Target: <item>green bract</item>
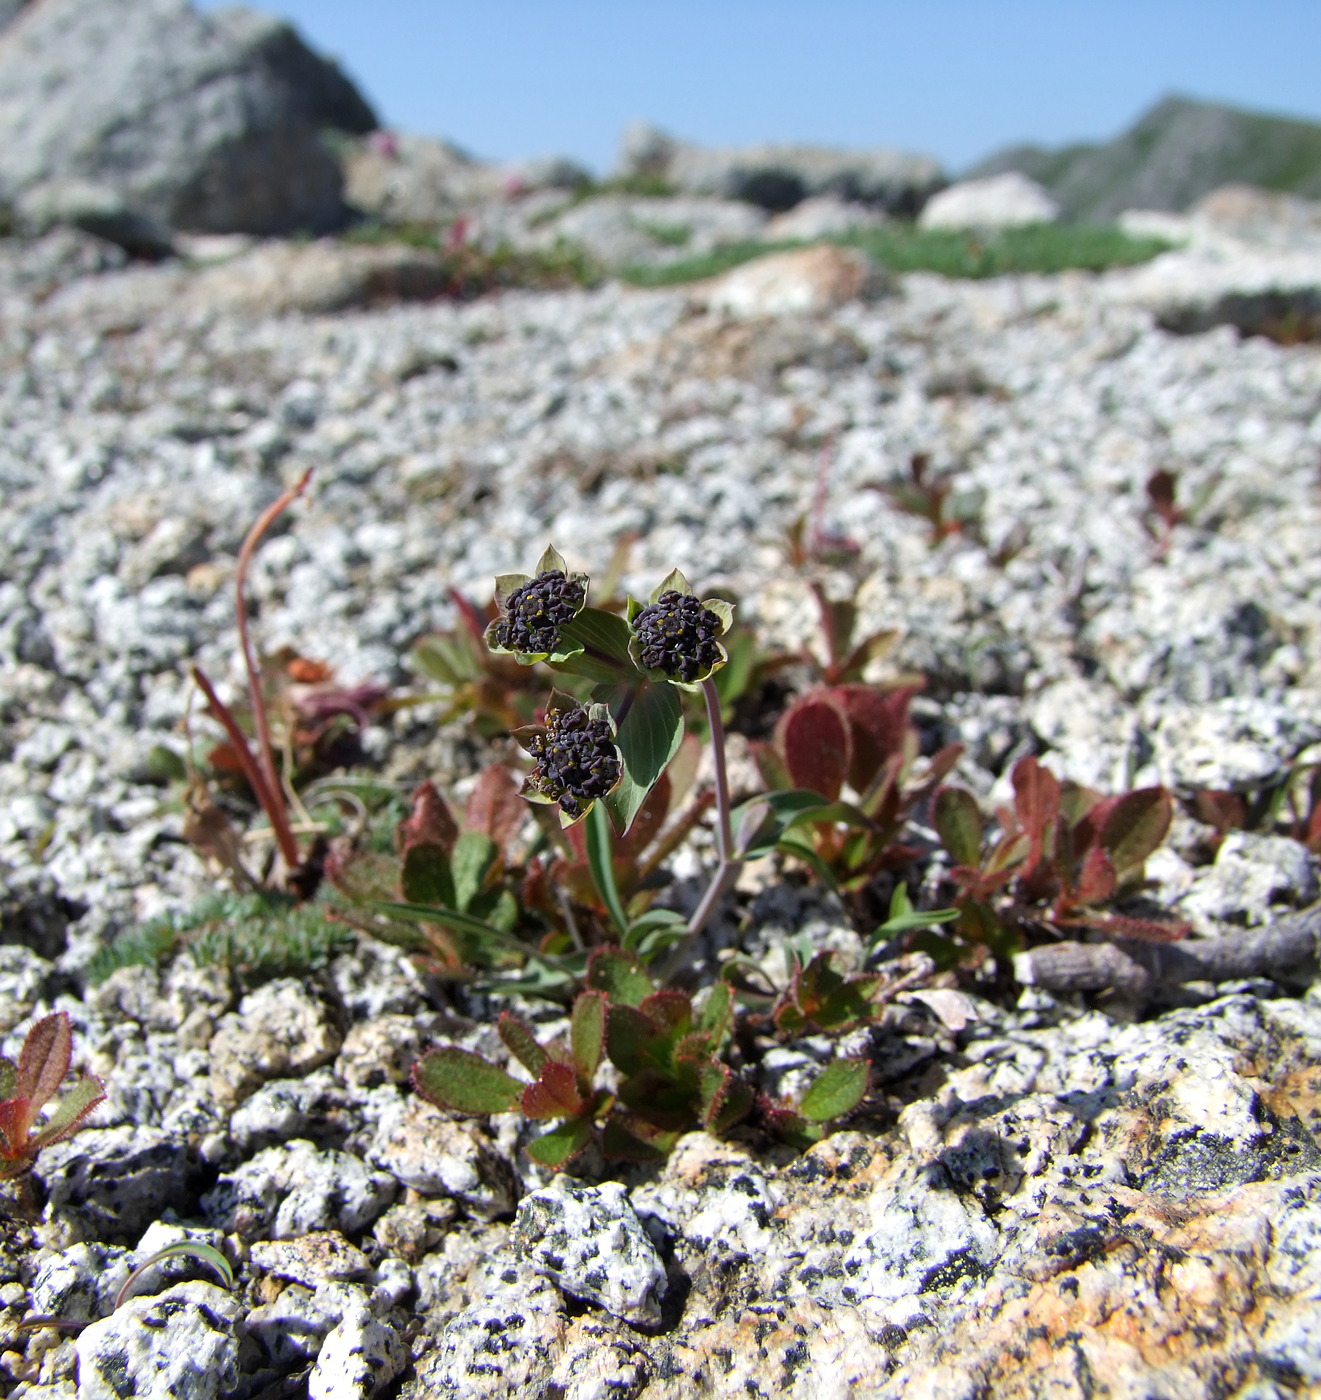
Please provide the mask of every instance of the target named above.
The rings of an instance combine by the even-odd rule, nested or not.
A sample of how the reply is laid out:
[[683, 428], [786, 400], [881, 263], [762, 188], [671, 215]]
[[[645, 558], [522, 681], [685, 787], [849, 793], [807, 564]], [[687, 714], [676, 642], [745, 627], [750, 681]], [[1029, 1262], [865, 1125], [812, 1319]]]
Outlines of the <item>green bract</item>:
[[676, 568], [653, 592], [645, 606], [630, 597], [626, 614], [631, 631], [629, 653], [635, 665], [652, 681], [666, 681], [694, 691], [728, 660], [728, 654], [718, 640], [732, 623], [733, 606], [721, 599], [698, 600], [683, 574]]
[[622, 772], [620, 754], [615, 742], [615, 725], [605, 704], [594, 704], [585, 709], [571, 697], [554, 690], [548, 705], [545, 724], [518, 731], [515, 735], [536, 761], [523, 786], [522, 795], [533, 802], [559, 805], [562, 824], [568, 826], [586, 816], [597, 799], [605, 797], [619, 782]]
[[563, 641], [560, 630], [584, 608], [589, 582], [587, 574], [568, 572], [563, 557], [550, 545], [537, 563], [535, 576], [510, 574], [497, 577], [495, 595], [499, 615], [486, 630], [485, 642], [493, 653], [512, 654], [521, 665], [542, 661], [562, 662], [584, 651], [581, 643]]

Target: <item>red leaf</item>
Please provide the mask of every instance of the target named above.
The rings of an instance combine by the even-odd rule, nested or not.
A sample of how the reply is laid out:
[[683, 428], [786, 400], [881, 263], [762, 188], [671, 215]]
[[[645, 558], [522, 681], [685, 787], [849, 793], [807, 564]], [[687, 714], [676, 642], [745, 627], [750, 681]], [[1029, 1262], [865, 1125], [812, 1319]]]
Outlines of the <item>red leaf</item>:
[[398, 836], [401, 849], [406, 853], [410, 847], [421, 844], [441, 846], [446, 851], [451, 850], [458, 836], [458, 827], [446, 801], [431, 781], [425, 781], [413, 793], [411, 814], [398, 826]]
[[902, 754], [909, 729], [909, 707], [916, 689], [911, 687], [887, 692], [874, 686], [859, 684], [835, 686], [831, 693], [841, 703], [848, 721], [851, 748], [848, 782], [858, 793], [865, 792], [885, 763], [894, 756]]
[[1054, 830], [1060, 807], [1060, 786], [1058, 780], [1033, 757], [1029, 755], [1016, 763], [1011, 775], [1015, 792], [1015, 813], [1019, 824], [1031, 842], [1025, 866], [1025, 876], [1030, 877], [1042, 860], [1048, 833]]
[[527, 815], [527, 807], [519, 796], [519, 786], [504, 764], [494, 763], [482, 770], [470, 794], [465, 811], [465, 829], [482, 832], [490, 837], [507, 865], [515, 864], [515, 854], [512, 848], [517, 839]]
[[3, 1140], [3, 1147], [0, 1151], [0, 1157], [18, 1161], [27, 1155], [25, 1151], [35, 1113], [33, 1106], [26, 1096], [18, 1096], [0, 1103], [0, 1136]]
[[1246, 825], [1247, 817], [1246, 805], [1241, 797], [1233, 792], [1203, 789], [1195, 793], [1193, 803], [1197, 817], [1212, 826], [1222, 835], [1233, 829], [1242, 829]]
[[30, 1100], [30, 1110], [33, 1117], [59, 1088], [68, 1072], [72, 1053], [72, 1026], [67, 1013], [61, 1012], [46, 1016], [34, 1024], [27, 1033], [17, 1064], [17, 1086], [19, 1094]]
[[800, 697], [783, 715], [776, 727], [775, 744], [795, 787], [818, 793], [829, 801], [836, 801], [849, 770], [851, 757], [848, 725], [842, 706], [826, 691], [817, 690]]
[[1114, 865], [1103, 846], [1096, 845], [1089, 850], [1083, 864], [1074, 894], [1076, 901], [1085, 904], [1096, 904], [1108, 898], [1114, 891], [1116, 884], [1116, 873]]
[[572, 1067], [557, 1061], [547, 1061], [542, 1067], [537, 1080], [525, 1089], [522, 1096], [522, 1111], [528, 1118], [542, 1119], [575, 1117], [586, 1110], [588, 1104], [579, 1093], [576, 1075]]

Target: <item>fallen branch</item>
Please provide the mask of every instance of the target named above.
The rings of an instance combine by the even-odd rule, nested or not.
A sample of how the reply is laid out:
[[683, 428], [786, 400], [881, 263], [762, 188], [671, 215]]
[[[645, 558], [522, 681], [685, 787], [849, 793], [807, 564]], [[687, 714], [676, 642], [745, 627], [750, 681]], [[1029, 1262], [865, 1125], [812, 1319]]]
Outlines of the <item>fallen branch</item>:
[[1277, 977], [1321, 959], [1321, 903], [1263, 927], [1224, 937], [1161, 943], [1122, 938], [1098, 943], [1064, 942], [1032, 949], [1014, 957], [1014, 971], [1018, 982], [1058, 993], [1113, 991], [1127, 1001], [1142, 1002], [1156, 986], [1169, 986], [1195, 981], [1221, 982], [1256, 976]]

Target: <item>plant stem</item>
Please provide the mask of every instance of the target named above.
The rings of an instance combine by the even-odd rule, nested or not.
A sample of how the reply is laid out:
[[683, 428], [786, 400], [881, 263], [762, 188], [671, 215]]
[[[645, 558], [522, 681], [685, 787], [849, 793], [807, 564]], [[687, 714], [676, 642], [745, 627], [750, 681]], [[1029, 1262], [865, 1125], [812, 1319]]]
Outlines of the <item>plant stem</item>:
[[720, 861], [708, 887], [689, 921], [682, 939], [673, 950], [663, 969], [662, 981], [668, 981], [680, 968], [719, 900], [734, 881], [742, 864], [742, 857], [735, 858], [731, 821], [731, 803], [725, 753], [725, 739], [718, 692], [713, 680], [708, 677], [702, 684], [710, 733], [715, 779], [715, 796], [717, 812], [717, 845]]
[[[235, 605], [237, 629], [247, 674], [257, 749], [257, 759], [276, 805], [283, 803], [284, 790], [275, 762], [258, 659], [249, 634], [245, 590], [248, 565], [259, 542], [280, 514], [302, 494], [313, 474], [310, 467], [294, 485], [280, 495], [258, 518], [244, 539], [237, 558], [235, 576]], [[281, 825], [288, 831], [287, 817], [277, 822], [274, 811], [267, 811], [279, 837]], [[285, 840], [280, 840], [281, 850], [287, 864], [291, 864]], [[292, 865], [298, 863], [296, 854]]]

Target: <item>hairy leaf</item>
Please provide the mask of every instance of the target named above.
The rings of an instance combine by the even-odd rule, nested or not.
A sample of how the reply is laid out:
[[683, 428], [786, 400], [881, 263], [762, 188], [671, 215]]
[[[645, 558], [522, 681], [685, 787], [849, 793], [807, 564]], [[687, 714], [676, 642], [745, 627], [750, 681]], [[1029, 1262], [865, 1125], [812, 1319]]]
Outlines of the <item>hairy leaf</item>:
[[799, 1107], [801, 1115], [811, 1123], [823, 1123], [852, 1111], [867, 1095], [870, 1079], [870, 1062], [862, 1059], [835, 1059], [814, 1080], [803, 1095]]
[[512, 1012], [503, 1011], [496, 1026], [502, 1042], [531, 1075], [537, 1076], [551, 1056], [537, 1041], [531, 1027]]
[[587, 986], [606, 992], [613, 1007], [622, 1006], [637, 1007], [654, 989], [653, 982], [634, 955], [615, 949], [601, 948], [593, 951], [588, 963], [586, 978]]
[[431, 1050], [414, 1066], [412, 1076], [415, 1088], [421, 1096], [439, 1107], [461, 1113], [480, 1116], [509, 1111], [517, 1106], [525, 1086], [497, 1067], [475, 1054], [457, 1047], [447, 1046]]
[[521, 1098], [521, 1107], [525, 1116], [535, 1120], [578, 1116], [590, 1106], [578, 1090], [577, 1077], [572, 1067], [555, 1060], [548, 1060], [543, 1065], [535, 1082], [524, 1089]]
[[863, 684], [849, 684], [835, 687], [833, 693], [842, 705], [849, 723], [851, 752], [848, 782], [859, 793], [864, 793], [888, 760], [902, 754], [909, 726], [908, 713], [914, 689], [908, 688], [887, 692], [877, 687]]
[[19, 1092], [30, 1099], [34, 1114], [56, 1092], [68, 1072], [72, 1051], [72, 1026], [68, 1013], [58, 1012], [47, 1016], [36, 1022], [27, 1033], [17, 1061], [17, 1080]]
[[424, 781], [412, 794], [410, 815], [399, 824], [397, 835], [401, 848], [406, 852], [412, 846], [418, 844], [441, 846], [447, 852], [458, 837], [458, 826], [444, 798], [432, 782]]
[[592, 1136], [592, 1124], [589, 1117], [575, 1117], [557, 1125], [527, 1144], [526, 1151], [530, 1159], [551, 1170], [560, 1170], [587, 1146]]
[[574, 1004], [571, 1017], [570, 1041], [574, 1065], [585, 1088], [589, 1088], [601, 1060], [605, 1044], [608, 1002], [606, 994], [598, 990], [588, 990], [579, 994]]
[[1060, 811], [1060, 783], [1035, 757], [1027, 756], [1017, 762], [1011, 772], [1015, 795], [1015, 811], [1019, 824], [1031, 841], [1028, 859], [1029, 872], [1040, 862]]
[[932, 821], [944, 845], [957, 865], [975, 869], [980, 863], [982, 837], [982, 814], [974, 796], [963, 788], [944, 786], [937, 790], [932, 805]]
[[103, 1082], [94, 1076], [83, 1076], [64, 1094], [32, 1140], [31, 1145], [34, 1149], [45, 1147], [72, 1135], [96, 1106], [106, 1098]]

